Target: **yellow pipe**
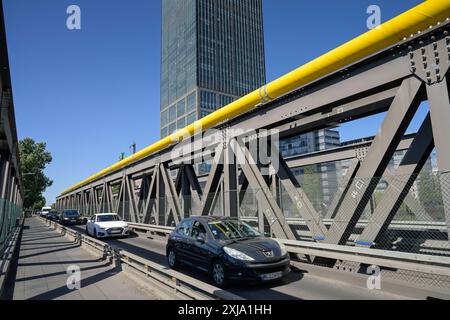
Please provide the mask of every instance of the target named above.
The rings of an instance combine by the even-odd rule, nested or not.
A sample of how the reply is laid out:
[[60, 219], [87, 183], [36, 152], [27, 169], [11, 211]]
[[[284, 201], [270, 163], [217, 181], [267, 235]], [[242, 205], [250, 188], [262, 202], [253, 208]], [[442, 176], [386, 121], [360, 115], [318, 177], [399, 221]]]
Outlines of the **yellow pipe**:
[[169, 136], [151, 145], [131, 156], [94, 175], [70, 188], [64, 191], [62, 195], [77, 189], [105, 175], [118, 170], [181, 141], [185, 138], [190, 136], [200, 128], [204, 131], [222, 122], [235, 117], [252, 109], [269, 99], [275, 99], [297, 88], [338, 70], [342, 68], [403, 40], [404, 38], [446, 19], [450, 14], [450, 0], [428, 0], [376, 28], [371, 30], [335, 49], [283, 76], [261, 88], [256, 90]]

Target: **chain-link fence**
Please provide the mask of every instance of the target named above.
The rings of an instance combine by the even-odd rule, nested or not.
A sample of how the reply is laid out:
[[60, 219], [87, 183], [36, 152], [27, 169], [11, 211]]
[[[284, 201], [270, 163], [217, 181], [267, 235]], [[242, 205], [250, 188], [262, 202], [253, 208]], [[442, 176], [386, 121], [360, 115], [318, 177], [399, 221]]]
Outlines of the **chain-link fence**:
[[[450, 243], [448, 235], [450, 187], [450, 174], [424, 170], [416, 176], [402, 176], [388, 175], [378, 178], [346, 180], [340, 177], [319, 171], [315, 173], [308, 170], [297, 171], [296, 177], [301, 187], [278, 180], [266, 188], [257, 189], [248, 187], [240, 190], [226, 190], [207, 195], [196, 195], [192, 189], [190, 196], [151, 198], [140, 196], [137, 189], [134, 201], [118, 201], [118, 195], [112, 194], [113, 201], [105, 202], [99, 197], [97, 204], [83, 205], [76, 207], [83, 215], [90, 216], [99, 212], [116, 212], [127, 221], [172, 226], [176, 223], [175, 211], [180, 213], [179, 218], [204, 214], [218, 216], [226, 215], [228, 199], [237, 199], [239, 206], [231, 209], [238, 211], [231, 213], [259, 228], [265, 227], [265, 232], [269, 232], [274, 219], [293, 231], [298, 240], [311, 241], [324, 238], [325, 242], [354, 246], [355, 245], [395, 251], [442, 256], [450, 256]], [[267, 200], [276, 205], [275, 212], [267, 213]]]
[[0, 199], [0, 253], [2, 252], [5, 245], [9, 236], [17, 224], [17, 220], [22, 214], [22, 208], [18, 206], [11, 202], [4, 199]]

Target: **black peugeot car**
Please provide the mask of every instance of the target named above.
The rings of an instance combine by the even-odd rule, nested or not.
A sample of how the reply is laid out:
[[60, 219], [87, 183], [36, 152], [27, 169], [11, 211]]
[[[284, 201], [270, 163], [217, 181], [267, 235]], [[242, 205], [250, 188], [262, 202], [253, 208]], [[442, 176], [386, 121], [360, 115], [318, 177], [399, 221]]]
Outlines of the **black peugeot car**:
[[171, 234], [168, 240], [166, 251], [169, 266], [175, 270], [181, 263], [210, 273], [215, 284], [220, 287], [225, 287], [233, 280], [241, 280], [263, 282], [281, 279], [290, 272], [290, 258], [284, 247], [274, 240], [265, 237], [249, 225], [236, 219], [220, 217], [191, 217], [183, 220]]

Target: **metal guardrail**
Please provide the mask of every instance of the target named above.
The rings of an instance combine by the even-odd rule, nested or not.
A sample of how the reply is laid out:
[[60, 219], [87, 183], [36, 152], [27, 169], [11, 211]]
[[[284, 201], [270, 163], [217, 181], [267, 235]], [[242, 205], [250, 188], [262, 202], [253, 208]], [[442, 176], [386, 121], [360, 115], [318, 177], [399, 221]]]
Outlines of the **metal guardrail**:
[[4, 294], [5, 284], [10, 272], [12, 259], [16, 250], [20, 234], [23, 227], [24, 220], [22, 219], [18, 226], [16, 228], [14, 232], [10, 235], [9, 239], [5, 242], [5, 246], [0, 250], [0, 300]]
[[[450, 258], [447, 257], [391, 251], [359, 247], [354, 247], [302, 241], [275, 239], [277, 241], [285, 245], [288, 253], [313, 256], [353, 262], [377, 266], [417, 272], [450, 277]], [[140, 230], [165, 234], [170, 234], [174, 228], [132, 223], [128, 223], [130, 227], [135, 230]], [[436, 223], [398, 222], [397, 225], [407, 226], [435, 228], [441, 224]]]
[[288, 252], [296, 254], [308, 255], [312, 256], [353, 262], [390, 268], [418, 272], [423, 273], [450, 277], [450, 258], [446, 257], [399, 252], [390, 251], [358, 247], [353, 247], [310, 242], [275, 239], [280, 243], [285, 245]]
[[165, 267], [123, 250], [118, 250], [106, 243], [80, 233], [72, 229], [63, 226], [53, 221], [47, 220], [39, 217], [40, 220], [53, 227], [57, 230], [61, 230], [64, 235], [68, 235], [74, 238], [77, 243], [86, 248], [89, 247], [103, 254], [103, 259], [109, 259], [111, 263], [118, 267], [123, 265], [166, 287], [175, 291], [175, 293], [179, 293], [188, 298], [196, 300], [214, 299], [223, 300], [243, 300], [243, 298], [183, 274]]
[[[390, 224], [390, 228], [406, 229], [411, 230], [442, 230], [447, 228], [447, 224], [444, 222], [413, 221], [394, 221]], [[133, 229], [138, 230], [164, 234], [169, 234], [175, 229], [172, 227], [162, 226], [143, 224], [136, 223], [132, 223], [128, 222], [129, 226]], [[295, 225], [308, 225], [304, 219], [292, 218], [287, 218], [286, 221], [288, 224]], [[357, 223], [356, 227], [365, 227], [369, 221], [365, 220], [362, 220]], [[330, 226], [334, 221], [333, 219], [324, 219], [323, 222], [326, 226]], [[257, 218], [252, 218], [243, 218], [240, 220], [248, 222], [257, 222]]]

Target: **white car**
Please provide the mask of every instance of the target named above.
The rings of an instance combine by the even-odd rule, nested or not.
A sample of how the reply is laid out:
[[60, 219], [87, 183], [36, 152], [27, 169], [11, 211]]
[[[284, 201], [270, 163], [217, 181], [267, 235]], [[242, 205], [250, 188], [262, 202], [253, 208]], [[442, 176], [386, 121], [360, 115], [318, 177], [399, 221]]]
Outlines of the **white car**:
[[101, 214], [96, 214], [90, 218], [87, 222], [86, 227], [86, 233], [96, 238], [122, 237], [129, 237], [130, 231], [128, 224], [120, 218], [117, 214], [113, 213], [103, 213]]

